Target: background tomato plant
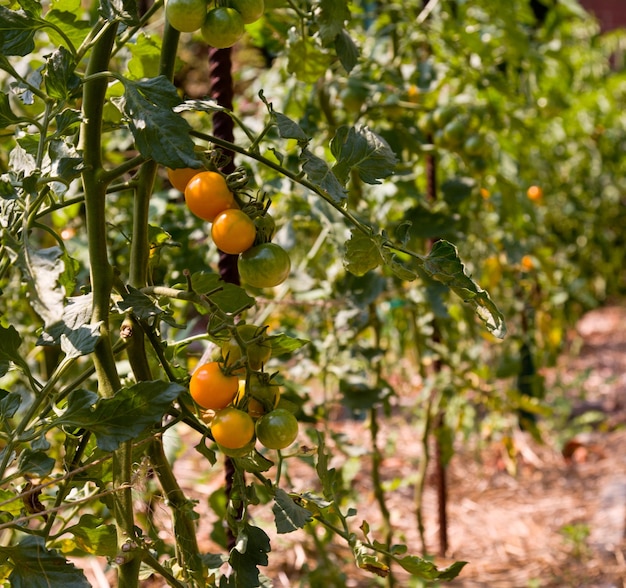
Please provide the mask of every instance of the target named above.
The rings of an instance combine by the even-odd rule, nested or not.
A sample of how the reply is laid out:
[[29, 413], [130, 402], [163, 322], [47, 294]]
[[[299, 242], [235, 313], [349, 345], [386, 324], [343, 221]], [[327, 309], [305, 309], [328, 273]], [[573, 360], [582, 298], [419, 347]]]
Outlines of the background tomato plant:
[[[574, 0], [544, 7], [522, 0], [495, 8], [493, 1], [421, 3], [272, 0], [233, 51], [235, 142], [212, 135], [212, 116], [224, 108], [208, 99], [206, 46], [200, 33], [180, 35], [166, 23], [162, 1], [140, 9], [132, 1], [95, 3], [60, 0], [43, 3], [23, 1], [0, 5], [1, 245], [0, 452], [0, 563], [5, 583], [87, 586], [83, 572], [65, 558], [103, 556], [117, 569], [119, 586], [136, 586], [143, 568], [172, 585], [260, 586], [270, 550], [269, 532], [252, 523], [255, 506], [271, 502], [278, 534], [304, 530], [318, 546], [340, 540], [370, 581], [391, 584], [401, 569], [418, 582], [453, 579], [464, 565], [436, 566], [422, 534], [422, 546], [403, 546], [394, 535], [380, 474], [385, 453], [377, 444], [378, 424], [393, 410], [404, 410], [427, 446], [434, 440], [439, 485], [458, 439], [477, 444], [521, 426], [538, 438], [550, 423], [553, 399], [543, 386], [540, 368], [554, 361], [573, 322], [585, 310], [624, 293], [624, 176], [626, 77], [611, 57], [623, 41], [619, 34], [604, 35]], [[286, 455], [248, 448], [224, 463], [234, 471], [221, 511], [236, 545], [222, 536], [223, 553], [203, 553], [197, 543], [194, 506], [175, 479], [164, 436], [192, 438], [207, 467], [222, 468], [221, 453], [188, 391], [190, 373], [241, 319], [264, 327], [271, 354], [264, 367], [282, 390], [276, 406], [299, 416], [301, 440]], [[200, 168], [208, 161], [223, 163], [224, 151], [232, 153], [247, 177], [246, 192], [270, 202], [277, 229], [271, 239], [291, 260], [278, 288], [243, 288], [219, 280], [216, 251], [206, 221], [191, 214], [166, 169]], [[330, 427], [336, 406], [364, 424], [375, 497], [386, 525], [377, 530], [353, 525], [360, 498], [350, 482], [348, 446]], [[153, 541], [153, 529], [139, 524], [138, 502], [156, 499], [136, 481], [146, 463], [167, 499], [176, 545]], [[314, 585], [344, 577], [344, 567], [325, 562], [302, 569], [302, 582]], [[289, 479], [290, 463], [309, 465], [317, 480], [310, 492], [293, 493]], [[415, 510], [419, 522], [430, 455], [426, 451], [418, 467]], [[410, 387], [411, 403], [400, 403], [398, 391]], [[540, 188], [541, 198], [529, 197], [531, 186]]]

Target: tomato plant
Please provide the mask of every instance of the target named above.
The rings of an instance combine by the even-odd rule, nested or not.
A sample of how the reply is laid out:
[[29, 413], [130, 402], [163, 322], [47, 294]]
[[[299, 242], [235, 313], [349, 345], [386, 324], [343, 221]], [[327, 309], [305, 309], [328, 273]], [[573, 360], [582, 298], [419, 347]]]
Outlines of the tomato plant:
[[279, 285], [285, 281], [289, 275], [291, 264], [289, 254], [281, 247], [274, 243], [264, 243], [255, 246], [241, 254], [238, 261], [238, 268], [243, 282], [253, 287], [260, 288], [267, 288]]
[[236, 395], [238, 390], [238, 376], [225, 374], [220, 363], [213, 361], [200, 366], [192, 373], [189, 384], [189, 390], [192, 398], [198, 405], [205, 409], [219, 410], [225, 407], [232, 402]]
[[296, 418], [292, 413], [285, 409], [278, 408], [260, 417], [256, 424], [256, 434], [258, 439], [261, 444], [270, 449], [283, 449], [289, 446], [296, 440], [298, 433], [298, 422]]
[[229, 449], [241, 449], [249, 445], [255, 434], [255, 428], [253, 420], [248, 413], [233, 407], [228, 407], [217, 411], [214, 416], [210, 424], [210, 429], [214, 439], [220, 446]]
[[[553, 391], [542, 389], [541, 368], [554, 362], [569, 328], [584, 309], [624, 293], [623, 112], [626, 84], [615, 53], [621, 38], [602, 36], [573, 2], [550, 3], [545, 21], [533, 14], [538, 3], [521, 0], [509, 11], [489, 2], [368, 2], [366, 11], [343, 0], [273, 2], [243, 37], [244, 25], [264, 12], [260, 0], [136, 2], [131, 0], [22, 0], [0, 4], [0, 306], [0, 531], [0, 577], [6, 585], [88, 586], [75, 557], [105, 562], [119, 586], [138, 586], [143, 578], [173, 586], [264, 585], [277, 573], [275, 533], [303, 542], [306, 562], [293, 568], [292, 582], [304, 586], [371, 584], [386, 575], [389, 585], [450, 580], [462, 570], [463, 561], [439, 570], [425, 532], [420, 499], [434, 467], [442, 480], [459, 440], [473, 449], [522, 425], [530, 435], [547, 428]], [[384, 457], [398, 450], [393, 437], [378, 436], [395, 415], [412, 425], [421, 447], [437, 446], [433, 458], [421, 455], [416, 480], [389, 481]], [[249, 212], [257, 232], [251, 249], [230, 255], [206, 247], [206, 222], [237, 208]], [[396, 487], [414, 483], [415, 504], [405, 506], [418, 521], [419, 545], [403, 545], [387, 499]], [[368, 471], [381, 524], [354, 516]], [[336, 407], [363, 432], [354, 441], [336, 433]], [[202, 481], [179, 481], [174, 467], [192, 455]], [[301, 429], [306, 442], [284, 455], [267, 452], [254, 436], [271, 448], [288, 446]], [[533, 184], [550, 196], [550, 206], [537, 206], [526, 189]], [[205, 40], [216, 48], [241, 43], [236, 52], [203, 50]], [[197, 539], [210, 534], [216, 553], [207, 553]], [[154, 504], [160, 517], [146, 517], [144, 504]]]
[[256, 231], [255, 224], [246, 213], [238, 209], [227, 209], [216, 216], [213, 221], [211, 229], [211, 236], [215, 244], [221, 251], [231, 254], [240, 254], [251, 248], [256, 238]]
[[218, 48], [227, 48], [233, 46], [242, 36], [244, 32], [244, 22], [241, 14], [233, 8], [221, 6], [209, 10], [201, 28], [201, 32], [204, 39], [209, 45]]
[[238, 207], [233, 194], [229, 188], [223, 175], [217, 172], [211, 171], [204, 171], [195, 175], [187, 184], [184, 191], [186, 205], [193, 214], [206, 221], [212, 222], [218, 214], [228, 209], [233, 209]]

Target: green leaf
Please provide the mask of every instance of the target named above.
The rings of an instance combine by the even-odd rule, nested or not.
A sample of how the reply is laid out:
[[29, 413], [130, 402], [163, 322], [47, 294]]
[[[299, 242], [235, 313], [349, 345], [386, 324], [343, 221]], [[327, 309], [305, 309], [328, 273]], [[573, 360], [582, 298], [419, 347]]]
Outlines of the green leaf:
[[358, 63], [359, 51], [355, 43], [346, 30], [342, 30], [336, 37], [334, 43], [337, 55], [342, 65], [349, 74]]
[[379, 561], [377, 556], [367, 551], [361, 542], [357, 541], [353, 549], [354, 556], [358, 567], [383, 578], [388, 576], [390, 572], [389, 566], [383, 562]]
[[274, 463], [270, 460], [266, 458], [255, 449], [255, 450], [245, 456], [241, 457], [232, 458], [238, 465], [241, 469], [251, 473], [262, 473], [270, 470]]
[[77, 358], [92, 353], [95, 349], [101, 337], [100, 328], [100, 323], [96, 324], [84, 325], [72, 330], [69, 334], [62, 333], [60, 337], [60, 343], [61, 349], [65, 354], [67, 358]]
[[155, 35], [147, 35], [141, 32], [128, 47], [132, 55], [128, 63], [128, 72], [133, 79], [149, 78], [158, 76], [161, 50], [161, 39]]
[[353, 229], [351, 233], [351, 237], [346, 243], [346, 250], [344, 258], [344, 267], [351, 273], [357, 276], [361, 276], [382, 264], [384, 259], [381, 253], [380, 241], [381, 237], [371, 237], [358, 230]]
[[456, 207], [465, 200], [470, 197], [476, 185], [476, 181], [469, 177], [458, 177], [446, 181], [441, 184], [441, 190], [444, 200], [452, 207]]
[[319, 10], [318, 21], [320, 28], [320, 35], [322, 42], [325, 46], [331, 45], [335, 40], [337, 36], [343, 32], [345, 22], [349, 20], [351, 16], [348, 4], [348, 0], [321, 0], [319, 4]]
[[33, 451], [29, 449], [24, 449], [20, 455], [18, 463], [18, 467], [20, 474], [30, 474], [40, 478], [49, 475], [55, 464], [55, 460], [42, 451]]
[[[92, 312], [92, 294], [80, 295], [82, 296], [71, 297], [66, 300], [61, 319], [49, 325], [41, 335], [37, 342], [38, 345], [57, 345], [61, 343], [61, 337], [64, 336], [72, 342], [74, 338], [73, 333], [85, 326], [90, 324]], [[80, 339], [84, 338], [81, 332], [77, 337]]]
[[0, 5], [0, 54], [4, 56], [26, 56], [34, 50], [34, 37], [35, 31], [41, 27], [41, 22], [37, 19], [28, 16]]
[[4, 129], [10, 126], [19, 122], [20, 118], [15, 115], [12, 111], [10, 105], [9, 98], [8, 94], [0, 93], [0, 129]]
[[22, 342], [21, 338], [16, 329], [11, 325], [5, 327], [0, 324], [0, 360], [9, 361], [20, 367], [26, 374], [30, 373], [28, 365], [19, 351], [19, 348]]
[[82, 114], [80, 111], [67, 108], [55, 117], [56, 128], [55, 136], [62, 136], [75, 133], [82, 121]]
[[132, 286], [128, 286], [128, 291], [122, 293], [123, 299], [117, 303], [118, 309], [123, 313], [130, 312], [140, 320], [153, 323], [156, 318], [165, 312], [153, 299]]
[[5, 503], [0, 506], [0, 512], [10, 513], [12, 515], [18, 515], [22, 512], [23, 506], [23, 501], [19, 493], [10, 491], [6, 489], [0, 488], [0, 503]]
[[48, 326], [60, 321], [63, 313], [65, 293], [63, 288], [59, 288], [59, 281], [65, 270], [65, 264], [62, 258], [63, 252], [61, 248], [56, 246], [45, 249], [34, 250], [27, 246], [23, 249], [23, 258], [20, 264], [25, 280], [29, 284], [30, 296], [30, 302], [34, 310], [43, 320], [45, 325]]
[[294, 139], [300, 142], [307, 143], [309, 139], [303, 129], [294, 121], [282, 113], [276, 112], [272, 112], [276, 122], [280, 137], [286, 139]]
[[139, 23], [138, 10], [136, 0], [102, 0], [99, 4], [99, 12], [105, 19], [112, 22], [118, 20], [120, 20], [128, 26], [132, 26]]
[[254, 306], [255, 299], [248, 295], [244, 289], [238, 286], [223, 281], [218, 274], [207, 272], [197, 272], [192, 275], [191, 280], [192, 286], [195, 292], [207, 295], [211, 302], [217, 305], [220, 310], [229, 314]]
[[315, 83], [318, 79], [324, 75], [333, 60], [332, 56], [326, 52], [316, 44], [314, 40], [310, 38], [299, 38], [289, 45], [288, 52], [288, 61], [287, 68], [289, 73], [294, 75], [299, 80], [308, 83]]
[[365, 126], [352, 127], [342, 126], [337, 131], [330, 145], [333, 154], [337, 162], [333, 167], [333, 171], [339, 180], [345, 185], [349, 179], [351, 170], [355, 170], [363, 182], [370, 184], [381, 184], [380, 179], [385, 178], [393, 174], [398, 160], [388, 144], [384, 139]]
[[451, 580], [458, 576], [458, 575], [467, 562], [460, 561], [455, 563], [443, 570], [439, 570], [434, 563], [415, 556], [410, 555], [400, 558], [395, 556], [394, 559], [399, 565], [413, 576], [426, 580]]
[[68, 555], [77, 556], [84, 556], [85, 554], [109, 557], [114, 557], [117, 553], [117, 533], [114, 525], [104, 524], [100, 518], [90, 514], [84, 514], [80, 519], [78, 523], [64, 530], [64, 533], [69, 533], [73, 535], [73, 540], [59, 540], [55, 546]]
[[[50, 12], [46, 12], [45, 22], [55, 26], [63, 32], [65, 36], [71, 43], [74, 49], [79, 47], [83, 42], [91, 30], [92, 26], [90, 20], [82, 18], [82, 11], [81, 0], [53, 0]], [[66, 39], [59, 34], [53, 27], [47, 27], [46, 32], [53, 46], [61, 46], [66, 44]]]
[[302, 168], [311, 182], [315, 184], [327, 193], [331, 197], [334, 202], [340, 203], [344, 201], [346, 197], [346, 190], [324, 160], [316, 156], [307, 149], [303, 149], [301, 156], [303, 163]]
[[82, 571], [69, 562], [56, 551], [47, 549], [44, 541], [41, 537], [33, 536], [26, 536], [16, 546], [0, 547], [0, 557], [5, 556], [13, 563], [13, 570], [9, 576], [9, 581], [12, 588], [91, 588]]
[[457, 248], [452, 244], [441, 239], [434, 244], [431, 251], [424, 260], [423, 269], [433, 278], [446, 285], [466, 302], [471, 305], [488, 330], [496, 337], [503, 338], [506, 334], [506, 328], [504, 317], [492, 300], [487, 292], [479, 287], [465, 272], [465, 268], [458, 255]]
[[325, 443], [324, 438], [321, 432], [318, 432], [318, 445], [316, 471], [319, 479], [322, 484], [322, 491], [324, 498], [330, 501], [333, 501], [335, 492], [337, 474], [336, 469], [330, 467], [330, 454], [326, 453], [325, 448]]
[[259, 574], [258, 565], [267, 566], [268, 562], [268, 554], [271, 549], [269, 537], [262, 529], [250, 525], [246, 523], [243, 528], [238, 534], [236, 546], [231, 551], [229, 561], [235, 575], [235, 582], [234, 586], [237, 588], [250, 588], [259, 586]]
[[10, 419], [14, 416], [21, 404], [22, 398], [20, 394], [2, 389], [0, 389], [0, 422]]
[[85, 428], [95, 434], [98, 448], [107, 451], [114, 451], [122, 442], [130, 440], [140, 435], [147, 427], [157, 424], [171, 404], [184, 389], [178, 384], [160, 381], [139, 382], [134, 385], [120, 390], [111, 398], [98, 399], [97, 394], [84, 390], [76, 390], [69, 396], [67, 409], [55, 422], [56, 427], [63, 425]]
[[47, 92], [50, 97], [61, 100], [67, 100], [71, 95], [80, 85], [80, 78], [74, 73], [75, 67], [75, 61], [72, 55], [61, 45], [57, 50], [47, 57], [46, 66], [43, 77]]
[[304, 526], [311, 518], [311, 513], [300, 505], [296, 504], [289, 494], [280, 488], [277, 488], [274, 495], [274, 504], [272, 509], [275, 517], [276, 529], [279, 534], [288, 533], [304, 527]]
[[[50, 140], [48, 152], [50, 159], [50, 165], [49, 174], [54, 177], [58, 177], [62, 181], [53, 182], [51, 185], [57, 195], [63, 195], [68, 191], [70, 182], [79, 177], [83, 168], [83, 159], [75, 147], [70, 141], [62, 140]], [[67, 261], [67, 254], [63, 255]]]
[[148, 80], [134, 81], [122, 79], [125, 91], [123, 96], [115, 101], [129, 120], [129, 125], [137, 146], [141, 154], [167, 167], [175, 168], [188, 167], [200, 167], [201, 163], [194, 151], [194, 144], [189, 134], [191, 128], [188, 122], [178, 113], [174, 112], [173, 108], [181, 103], [177, 90], [166, 77], [162, 75]]
[[275, 357], [285, 354], [293, 353], [293, 352], [310, 343], [307, 340], [291, 337], [283, 333], [279, 334], [270, 336], [267, 340], [270, 344], [272, 349], [272, 356]]

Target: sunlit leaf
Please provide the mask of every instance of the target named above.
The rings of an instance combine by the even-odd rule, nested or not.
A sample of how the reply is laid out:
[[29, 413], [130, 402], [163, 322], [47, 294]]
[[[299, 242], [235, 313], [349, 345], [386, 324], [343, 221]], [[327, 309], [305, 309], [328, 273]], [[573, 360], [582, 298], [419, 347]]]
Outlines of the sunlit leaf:
[[346, 243], [346, 250], [344, 258], [344, 265], [347, 270], [356, 276], [360, 276], [377, 267], [383, 263], [383, 257], [380, 250], [379, 242], [379, 237], [375, 236], [369, 236], [355, 229], [351, 232], [351, 237]]
[[145, 80], [133, 81], [123, 78], [124, 96], [116, 100], [124, 114], [128, 117], [130, 129], [135, 139], [137, 147], [143, 155], [167, 167], [175, 168], [188, 167], [200, 167], [201, 163], [194, 151], [194, 144], [189, 134], [191, 128], [188, 122], [178, 113], [174, 112], [173, 108], [181, 103], [177, 90], [164, 75]]
[[84, 514], [80, 519], [78, 523], [69, 527], [64, 530], [64, 536], [67, 532], [73, 536], [73, 540], [67, 540], [59, 541], [54, 545], [68, 555], [80, 556], [86, 554], [110, 557], [114, 557], [117, 552], [117, 533], [114, 525], [104, 524], [101, 518], [90, 514]]
[[67, 100], [70, 96], [80, 85], [80, 79], [75, 73], [75, 61], [72, 55], [62, 46], [46, 58], [46, 66], [43, 78], [48, 95], [53, 98], [61, 100]]
[[346, 191], [338, 179], [325, 161], [315, 155], [309, 149], [303, 149], [301, 156], [303, 163], [302, 167], [307, 176], [310, 181], [318, 186], [323, 190], [336, 202], [340, 203], [346, 198]]
[[149, 426], [158, 423], [170, 405], [183, 390], [181, 385], [160, 381], [142, 382], [120, 390], [112, 397], [98, 400], [98, 395], [85, 390], [76, 390], [69, 396], [67, 409], [55, 422], [56, 426], [66, 425], [84, 428], [95, 434], [98, 448], [107, 451], [113, 451], [123, 442], [137, 437]]
[[47, 549], [43, 538], [37, 536], [27, 535], [16, 546], [0, 547], [0, 557], [4, 557], [11, 561], [13, 570], [9, 576], [9, 581], [12, 588], [48, 588], [52, 587], [65, 588], [91, 588], [83, 573], [56, 551]]
[[332, 169], [339, 180], [345, 185], [349, 178], [351, 170], [355, 170], [363, 182], [370, 184], [381, 184], [380, 180], [393, 174], [397, 163], [397, 158], [386, 141], [367, 127], [363, 126], [355, 127], [349, 127], [343, 126], [338, 129], [335, 136], [331, 142], [331, 150], [337, 161]]
[[294, 502], [294, 501], [284, 490], [277, 488], [274, 495], [274, 504], [272, 509], [274, 514], [276, 527], [279, 534], [292, 532], [303, 527], [311, 518], [311, 513], [307, 510]]
[[321, 0], [319, 3], [319, 11], [318, 20], [320, 28], [320, 35], [323, 44], [327, 46], [333, 43], [338, 35], [342, 33], [344, 27], [344, 23], [349, 20], [351, 16], [348, 4], [348, 0]]
[[333, 57], [324, 50], [310, 38], [299, 38], [290, 44], [288, 54], [289, 59], [287, 67], [288, 71], [302, 81], [309, 83], [314, 83], [325, 73], [332, 62]]
[[34, 37], [35, 31], [41, 27], [41, 22], [22, 13], [14, 10], [11, 10], [0, 4], [0, 53], [4, 56], [25, 56], [32, 52], [34, 48]]
[[270, 540], [266, 533], [258, 527], [247, 524], [247, 522], [237, 537], [237, 544], [235, 548], [231, 550], [229, 561], [235, 575], [235, 581], [234, 586], [237, 588], [247, 588], [259, 585], [259, 571], [258, 566], [266, 566], [268, 563], [268, 553], [271, 551]]
[[423, 268], [435, 279], [446, 285], [467, 303], [473, 306], [477, 315], [484, 323], [487, 329], [500, 339], [506, 335], [506, 328], [504, 317], [485, 290], [481, 289], [465, 272], [465, 268], [459, 257], [456, 247], [447, 241], [440, 240], [433, 245], [432, 249], [424, 261]]

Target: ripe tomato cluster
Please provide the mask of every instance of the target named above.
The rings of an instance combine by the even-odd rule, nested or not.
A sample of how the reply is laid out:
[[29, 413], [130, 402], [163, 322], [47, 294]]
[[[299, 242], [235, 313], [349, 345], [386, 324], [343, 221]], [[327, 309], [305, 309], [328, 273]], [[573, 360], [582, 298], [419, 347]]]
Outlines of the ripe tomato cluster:
[[268, 449], [284, 449], [294, 442], [298, 434], [298, 421], [292, 412], [280, 405], [280, 388], [262, 368], [271, 356], [271, 345], [266, 333], [266, 327], [244, 324], [237, 325], [231, 335], [223, 340], [221, 347], [222, 360], [208, 362], [198, 367], [191, 376], [189, 385], [190, 395], [198, 406], [203, 410], [213, 438], [220, 450], [230, 457], [243, 457], [254, 449], [256, 440]]
[[244, 26], [255, 22], [263, 16], [264, 8], [264, 0], [226, 0], [226, 2], [218, 2], [214, 0], [166, 0], [165, 7], [166, 16], [171, 26], [181, 32], [194, 32], [200, 30], [202, 36], [209, 45], [218, 48], [224, 48], [231, 47], [240, 39], [244, 32]]
[[271, 242], [275, 226], [274, 220], [265, 210], [252, 207], [253, 219], [246, 211], [241, 209], [224, 176], [220, 172], [197, 169], [185, 168], [181, 169], [168, 169], [168, 176], [173, 186], [184, 193], [186, 205], [193, 214], [211, 224], [211, 236], [218, 249], [228, 254], [239, 255], [238, 266], [240, 277], [246, 285], [257, 288], [266, 288], [278, 286], [286, 280], [290, 272], [291, 264], [289, 254], [280, 246]]

